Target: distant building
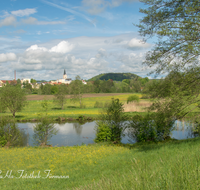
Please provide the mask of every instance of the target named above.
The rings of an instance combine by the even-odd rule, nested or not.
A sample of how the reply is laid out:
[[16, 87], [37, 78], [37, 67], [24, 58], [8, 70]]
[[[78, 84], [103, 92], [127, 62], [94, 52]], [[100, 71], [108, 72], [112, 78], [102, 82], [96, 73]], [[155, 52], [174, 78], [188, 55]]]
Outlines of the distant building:
[[[64, 70], [63, 79], [59, 79], [56, 81], [58, 85], [60, 83], [65, 84], [69, 84], [73, 81], [72, 80], [71, 78], [67, 78], [67, 75], [65, 69]], [[53, 81], [52, 81], [50, 82], [55, 82]]]
[[31, 79], [22, 79], [21, 81], [22, 85], [25, 81], [26, 84], [26, 82], [31, 83]]

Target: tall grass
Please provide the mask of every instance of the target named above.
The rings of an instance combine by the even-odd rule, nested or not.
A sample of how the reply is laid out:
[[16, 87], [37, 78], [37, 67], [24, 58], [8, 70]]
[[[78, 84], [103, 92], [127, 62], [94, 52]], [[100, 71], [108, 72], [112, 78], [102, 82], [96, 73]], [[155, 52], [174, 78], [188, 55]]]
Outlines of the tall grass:
[[200, 189], [200, 138], [193, 139], [156, 144], [137, 144], [130, 146], [100, 144], [87, 146], [62, 147], [44, 148], [36, 148], [32, 147], [20, 148], [14, 148], [8, 149], [0, 148], [0, 167], [2, 171], [3, 176], [7, 170], [13, 170], [13, 175], [16, 175], [17, 170], [25, 170], [29, 174], [34, 171], [36, 175], [39, 170], [43, 176], [43, 170], [51, 170], [51, 175], [69, 175], [69, 179], [12, 179], [8, 178], [0, 179], [0, 185], [1, 189], [68, 189], [107, 189], [128, 189], [174, 189]]

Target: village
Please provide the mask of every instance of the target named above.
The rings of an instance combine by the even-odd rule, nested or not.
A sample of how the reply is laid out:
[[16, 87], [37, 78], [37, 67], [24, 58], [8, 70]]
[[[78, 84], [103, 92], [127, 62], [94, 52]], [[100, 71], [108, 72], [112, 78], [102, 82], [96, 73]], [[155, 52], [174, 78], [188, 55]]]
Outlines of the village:
[[[31, 85], [33, 89], [39, 89], [41, 85], [51, 84], [52, 85], [59, 85], [64, 84], [69, 85], [72, 81], [72, 79], [71, 78], [67, 78], [66, 70], [64, 68], [63, 78], [55, 80], [54, 82], [54, 80], [47, 82], [48, 81], [44, 82], [39, 82], [33, 79], [26, 78], [20, 79], [22, 80], [18, 79], [16, 81], [16, 70], [14, 73], [14, 79], [12, 80], [0, 80], [0, 87], [2, 87], [6, 85], [7, 84], [19, 84], [20, 82], [22, 89], [25, 83], [26, 85], [27, 83]], [[87, 83], [86, 81], [82, 79], [82, 83], [84, 84], [88, 84]]]

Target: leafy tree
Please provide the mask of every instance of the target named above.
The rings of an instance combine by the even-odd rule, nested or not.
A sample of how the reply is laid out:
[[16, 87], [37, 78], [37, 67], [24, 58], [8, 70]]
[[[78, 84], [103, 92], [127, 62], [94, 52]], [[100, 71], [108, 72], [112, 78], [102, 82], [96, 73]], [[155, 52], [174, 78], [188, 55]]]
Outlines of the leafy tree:
[[76, 79], [75, 80], [71, 82], [70, 86], [71, 96], [71, 100], [75, 102], [78, 101], [80, 103], [80, 107], [82, 107], [82, 102], [83, 88], [83, 84], [81, 80], [80, 76], [76, 76]]
[[166, 72], [170, 73], [166, 78], [156, 84], [154, 83], [155, 86], [151, 86], [151, 89], [155, 89], [154, 91], [150, 90], [149, 93], [156, 99], [150, 109], [153, 110], [159, 110], [160, 116], [165, 117], [165, 126], [170, 123], [174, 117], [181, 118], [193, 110], [190, 105], [196, 103], [197, 108], [199, 104], [199, 100], [200, 86], [199, 88], [200, 78], [199, 58], [200, 52], [200, 35], [199, 31], [200, 25], [200, 0], [182, 0], [178, 1], [168, 0], [169, 1], [162, 0], [158, 1], [154, 0], [140, 0], [150, 6], [140, 11], [145, 14], [139, 25], [141, 35], [144, 36], [145, 40], [154, 36], [158, 37], [158, 41], [152, 50], [147, 53], [146, 57], [145, 64], [151, 67], [157, 68], [152, 72], [157, 76], [162, 73]]
[[35, 123], [34, 129], [34, 133], [33, 138], [35, 142], [35, 144], [40, 145], [48, 145], [49, 141], [52, 136], [57, 134], [58, 130], [55, 128], [55, 124], [50, 120], [47, 118], [45, 117], [41, 119], [41, 121], [36, 124]]
[[200, 41], [200, 34], [199, 30], [200, 26], [200, 13], [199, 9], [200, 5], [200, 0], [181, 0], [177, 1], [171, 0], [166, 1], [164, 0], [156, 1], [158, 0], [140, 0], [149, 6], [147, 8], [139, 10], [146, 15], [143, 18], [140, 22], [139, 29], [140, 35], [144, 36], [145, 40], [155, 35], [159, 39], [156, 45], [153, 50], [148, 52], [146, 58], [145, 62], [149, 67], [157, 66], [155, 71], [152, 71], [157, 74], [174, 70], [183, 70], [187, 71], [188, 68], [194, 67], [199, 64], [200, 46], [199, 39]]
[[[96, 131], [97, 129], [96, 139], [102, 139], [102, 137], [98, 132], [103, 133], [101, 132], [105, 132], [107, 135], [103, 136], [107, 138], [109, 138], [109, 140], [118, 142], [120, 141], [122, 136], [123, 136], [123, 132], [125, 128], [124, 117], [123, 107], [123, 103], [119, 102], [119, 99], [112, 99], [111, 103], [109, 105], [100, 116], [100, 119], [102, 121], [97, 123]], [[110, 130], [106, 130], [108, 129], [109, 126]]]
[[8, 108], [12, 114], [15, 119], [15, 113], [22, 110], [22, 109], [26, 104], [26, 96], [24, 91], [20, 86], [16, 85], [17, 86], [6, 85], [4, 88], [3, 86], [0, 95], [0, 97], [2, 106]]
[[59, 105], [62, 109], [64, 109], [64, 105], [66, 101], [67, 87], [66, 85], [60, 85], [58, 86], [58, 90], [57, 94], [53, 95], [55, 96], [54, 101], [55, 103]]
[[34, 84], [38, 82], [34, 79], [31, 79], [31, 83]]

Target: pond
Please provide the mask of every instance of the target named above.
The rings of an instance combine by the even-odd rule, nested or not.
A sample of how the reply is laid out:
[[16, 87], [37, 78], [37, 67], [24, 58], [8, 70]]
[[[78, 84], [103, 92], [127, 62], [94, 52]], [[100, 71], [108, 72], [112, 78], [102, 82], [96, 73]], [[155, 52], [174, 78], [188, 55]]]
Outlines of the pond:
[[[84, 124], [76, 123], [71, 123], [55, 124], [56, 129], [58, 129], [58, 133], [51, 138], [50, 143], [51, 145], [56, 146], [72, 146], [77, 145], [94, 143], [93, 139], [95, 138], [95, 132], [94, 128], [96, 123], [95, 121], [91, 122], [88, 122]], [[192, 123], [184, 121], [176, 121], [175, 124], [175, 130], [172, 132], [171, 137], [176, 139], [180, 139], [193, 138], [194, 134], [192, 133], [192, 129], [194, 126]], [[27, 140], [25, 144], [29, 146], [34, 146], [33, 142], [33, 138], [32, 138], [34, 133], [33, 131], [34, 123], [18, 123], [18, 127], [22, 130], [23, 130]], [[123, 137], [121, 142], [124, 143], [133, 143], [136, 141], [128, 139], [128, 136], [124, 136], [126, 137]]]

